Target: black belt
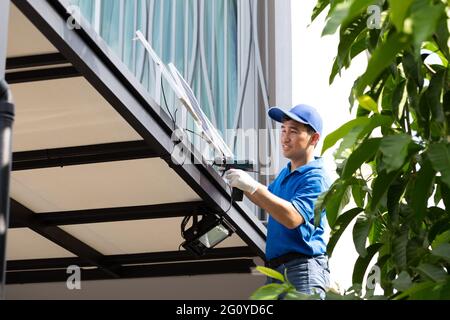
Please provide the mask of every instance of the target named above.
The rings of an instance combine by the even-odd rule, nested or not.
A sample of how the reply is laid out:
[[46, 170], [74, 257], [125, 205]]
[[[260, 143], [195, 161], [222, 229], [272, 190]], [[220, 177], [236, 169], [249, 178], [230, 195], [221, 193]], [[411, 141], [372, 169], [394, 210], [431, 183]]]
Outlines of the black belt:
[[308, 259], [316, 257], [323, 256], [323, 255], [312, 256], [303, 254], [301, 253], [290, 253], [286, 254], [270, 260], [266, 262], [266, 266], [269, 268], [276, 268], [283, 264], [284, 264], [295, 259], [304, 258]]

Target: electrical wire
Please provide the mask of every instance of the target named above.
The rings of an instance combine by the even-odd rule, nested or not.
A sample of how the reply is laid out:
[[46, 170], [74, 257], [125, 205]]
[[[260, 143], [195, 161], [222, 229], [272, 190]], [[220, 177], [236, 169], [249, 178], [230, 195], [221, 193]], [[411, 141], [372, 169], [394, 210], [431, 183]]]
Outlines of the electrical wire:
[[[175, 111], [175, 118], [172, 114], [168, 106], [163, 80], [161, 77], [161, 85], [162, 91], [165, 107], [172, 121], [173, 125], [173, 130], [177, 129], [176, 128], [176, 116], [178, 111], [178, 107]], [[192, 216], [188, 216], [183, 219], [181, 226], [181, 235], [184, 240], [185, 237], [185, 229], [187, 224]], [[232, 187], [228, 185], [230, 189], [231, 196], [230, 205], [228, 209], [223, 213], [226, 214], [232, 209], [234, 201], [233, 196], [233, 189]], [[192, 130], [185, 128], [187, 129], [182, 129], [184, 130], [198, 136], [203, 139], [203, 136], [197, 133]], [[181, 243], [178, 248], [179, 252], [182, 245]], [[249, 171], [247, 172], [257, 173], [259, 173], [255, 171]], [[222, 174], [222, 178], [225, 173], [225, 170]]]
[[[173, 123], [173, 130], [177, 129], [176, 128], [176, 118], [174, 118], [168, 106], [167, 100], [166, 97], [165, 90], [163, 82], [163, 78], [161, 76], [161, 85], [163, 96], [164, 101], [166, 109]], [[176, 113], [178, 109], [176, 109], [175, 114], [176, 117]]]
[[232, 209], [234, 201], [233, 196], [233, 188], [229, 185], [228, 185], [230, 189], [231, 197], [230, 204], [229, 208], [225, 211], [225, 215], [226, 214]]
[[203, 136], [200, 134], [192, 130], [186, 128], [185, 130], [184, 128], [184, 130], [193, 134], [203, 139]]

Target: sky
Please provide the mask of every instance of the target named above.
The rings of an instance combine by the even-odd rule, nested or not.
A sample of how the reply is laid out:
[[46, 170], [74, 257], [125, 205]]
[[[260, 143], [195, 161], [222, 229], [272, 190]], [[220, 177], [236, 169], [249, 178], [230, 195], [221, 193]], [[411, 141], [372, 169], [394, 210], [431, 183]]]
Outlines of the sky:
[[[320, 37], [325, 23], [326, 11], [316, 21], [311, 24], [311, 14], [315, 5], [315, 0], [302, 1], [294, 0], [292, 4], [293, 68], [293, 95], [292, 100], [294, 105], [305, 103], [316, 107], [322, 115], [324, 122], [324, 137], [342, 125], [353, 118], [349, 111], [349, 104], [348, 99], [354, 80], [365, 71], [366, 61], [364, 55], [359, 56], [353, 66], [336, 79], [333, 85], [329, 86], [329, 77], [333, 64], [333, 60], [336, 55], [339, 41], [339, 35]], [[358, 256], [353, 244], [351, 231], [353, 226], [349, 226], [338, 243], [330, 261], [330, 267], [333, 281], [337, 283], [341, 289], [347, 289], [352, 286], [352, 273], [354, 264]], [[326, 164], [332, 178], [336, 178], [334, 160], [332, 155], [333, 149], [324, 154]], [[321, 144], [318, 149], [320, 154]], [[348, 204], [350, 209], [352, 204]]]

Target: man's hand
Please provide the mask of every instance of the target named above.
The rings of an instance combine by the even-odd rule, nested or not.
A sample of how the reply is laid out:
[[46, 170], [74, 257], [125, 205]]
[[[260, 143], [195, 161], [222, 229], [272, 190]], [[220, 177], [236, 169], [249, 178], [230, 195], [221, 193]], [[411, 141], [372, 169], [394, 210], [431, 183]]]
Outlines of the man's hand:
[[239, 189], [252, 195], [253, 194], [257, 191], [260, 185], [260, 183], [255, 180], [247, 173], [241, 170], [233, 169], [230, 170], [225, 173], [225, 177], [228, 181], [228, 183], [231, 187]]

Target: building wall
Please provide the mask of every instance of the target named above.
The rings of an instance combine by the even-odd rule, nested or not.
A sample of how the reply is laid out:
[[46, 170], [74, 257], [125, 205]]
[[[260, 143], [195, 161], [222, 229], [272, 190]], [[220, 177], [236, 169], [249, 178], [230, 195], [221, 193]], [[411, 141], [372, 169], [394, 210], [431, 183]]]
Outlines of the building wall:
[[[256, 137], [257, 143], [253, 144], [247, 154], [238, 154], [238, 157], [249, 157], [257, 163], [263, 158], [272, 157], [276, 163], [272, 166], [274, 174], [279, 168], [278, 163], [280, 159], [277, 137], [269, 133], [277, 126], [266, 117], [269, 106], [273, 105], [286, 106], [290, 104], [291, 90], [291, 50], [288, 50], [291, 41], [290, 28], [290, 0], [228, 0], [236, 5], [227, 7], [235, 9], [236, 21], [235, 30], [236, 52], [236, 79], [230, 82], [224, 92], [228, 92], [227, 98], [217, 100], [227, 100], [228, 108], [216, 107], [215, 112], [226, 114], [221, 118], [215, 118], [217, 128], [236, 129], [267, 129], [267, 135]], [[265, 283], [265, 277], [248, 274], [225, 274], [212, 276], [177, 277], [83, 282], [81, 291], [69, 291], [63, 283], [12, 285], [7, 286], [7, 299], [181, 299], [248, 299], [252, 292]], [[111, 33], [107, 35], [97, 10], [103, 10], [99, 0], [73, 0], [72, 3], [79, 5], [86, 17], [99, 32], [104, 32], [106, 40], [112, 42], [111, 38], [116, 38]], [[142, 76], [138, 61], [139, 52], [137, 48], [124, 50], [119, 46], [113, 44], [119, 54], [135, 73]], [[136, 4], [145, 0], [124, 1], [118, 0], [119, 9], [134, 3], [133, 15], [136, 11]], [[259, 175], [260, 182], [268, 184], [274, 176], [269, 174]], [[150, 74], [144, 75], [143, 83], [151, 90]], [[119, 16], [118, 25], [124, 27], [127, 20]], [[265, 220], [265, 215], [253, 206], [255, 213]], [[226, 141], [232, 145], [236, 145], [237, 141], [225, 136]], [[143, 23], [141, 18], [132, 21], [135, 28], [138, 23]], [[118, 38], [119, 43], [124, 40], [123, 32]], [[198, 73], [202, 75], [204, 67], [199, 67]], [[204, 99], [209, 99], [206, 94], [199, 94]], [[223, 35], [223, 39], [230, 39], [229, 35]], [[227, 119], [220, 126], [220, 119]], [[143, 55], [139, 63], [145, 63]], [[206, 74], [212, 74], [212, 70], [206, 70]], [[172, 54], [169, 49], [167, 54], [169, 58]], [[219, 77], [220, 73], [216, 72], [214, 78]], [[218, 80], [216, 85], [225, 83]], [[189, 66], [186, 70], [189, 79]], [[145, 1], [145, 3], [153, 3], [156, 1]], [[229, 86], [235, 86], [232, 91]], [[230, 70], [228, 66], [223, 69]]]
[[0, 79], [4, 78], [5, 67], [6, 59], [6, 51], [8, 32], [9, 10], [9, 1], [1, 1], [0, 4]]
[[157, 278], [151, 278], [124, 280], [98, 281], [87, 281], [81, 283], [81, 290], [68, 290], [65, 283], [28, 284], [24, 285], [8, 285], [6, 291], [6, 299], [11, 300], [74, 300], [78, 299], [89, 300], [93, 299], [150, 300], [247, 300], [253, 292], [265, 282], [265, 277], [260, 275], [242, 274], [222, 274], [224, 275]]

